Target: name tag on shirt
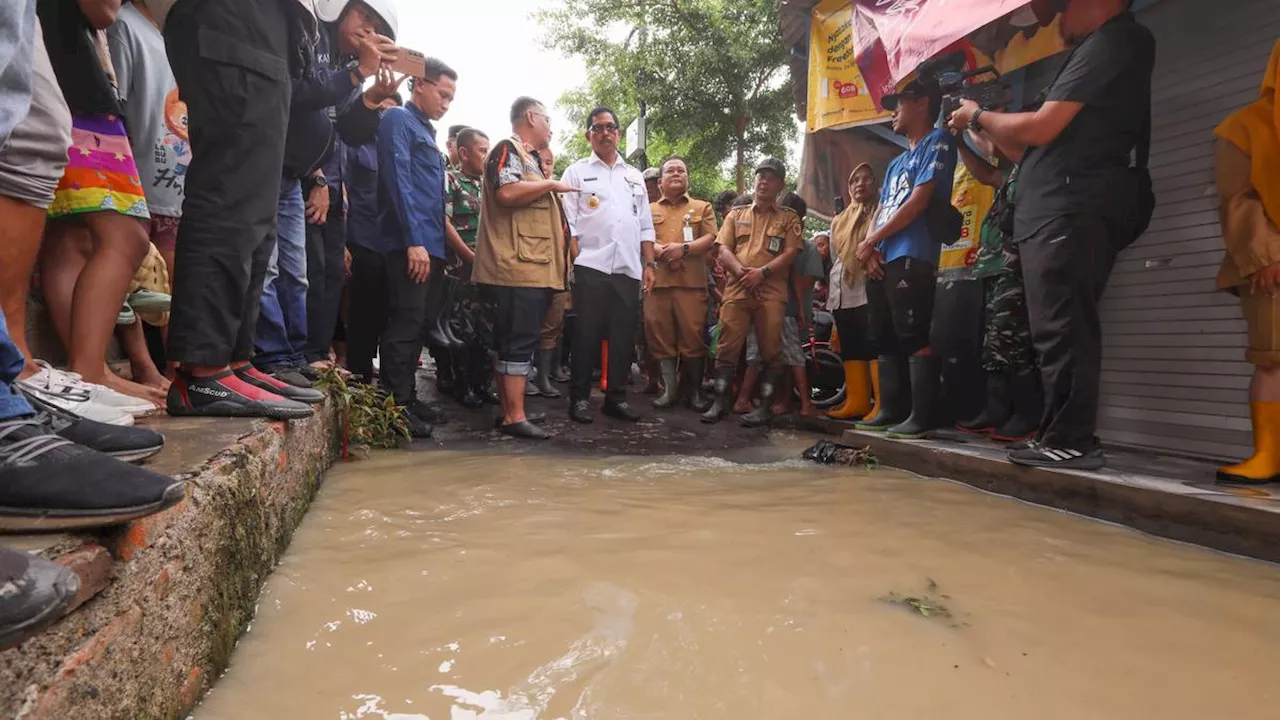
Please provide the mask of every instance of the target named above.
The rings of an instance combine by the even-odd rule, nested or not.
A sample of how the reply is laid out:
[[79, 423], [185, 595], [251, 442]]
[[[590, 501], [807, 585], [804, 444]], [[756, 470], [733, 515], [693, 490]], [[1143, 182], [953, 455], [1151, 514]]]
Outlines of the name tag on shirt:
[[781, 253], [783, 238], [778, 236], [768, 236], [767, 248], [768, 252], [776, 255]]
[[693, 228], [687, 225], [683, 229], [683, 243], [690, 243], [694, 241]]

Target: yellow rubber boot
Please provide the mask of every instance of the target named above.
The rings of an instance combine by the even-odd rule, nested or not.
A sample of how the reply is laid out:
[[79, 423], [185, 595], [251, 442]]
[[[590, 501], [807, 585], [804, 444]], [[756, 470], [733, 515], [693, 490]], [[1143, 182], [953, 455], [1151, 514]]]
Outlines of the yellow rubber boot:
[[1250, 403], [1255, 452], [1252, 457], [1240, 464], [1219, 468], [1217, 475], [1218, 482], [1234, 484], [1261, 484], [1280, 481], [1280, 403]]
[[877, 415], [880, 409], [882, 395], [881, 391], [879, 365], [878, 361], [873, 360], [869, 363], [873, 397], [873, 404], [870, 410], [862, 420], [868, 420]]
[[842, 405], [826, 414], [829, 418], [845, 420], [854, 419], [862, 419], [870, 406], [870, 375], [867, 362], [861, 361], [848, 361], [843, 364], [845, 378], [846, 398]]

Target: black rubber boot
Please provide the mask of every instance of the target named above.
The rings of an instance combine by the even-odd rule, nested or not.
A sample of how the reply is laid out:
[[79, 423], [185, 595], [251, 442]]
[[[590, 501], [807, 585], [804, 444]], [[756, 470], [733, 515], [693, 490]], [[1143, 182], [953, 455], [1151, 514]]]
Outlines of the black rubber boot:
[[569, 383], [572, 379], [568, 367], [569, 354], [567, 348], [568, 343], [565, 339], [568, 333], [568, 320], [566, 320], [566, 326], [557, 342], [557, 346], [553, 356], [554, 364], [553, 362], [552, 381], [558, 383]]
[[552, 349], [540, 349], [536, 357], [536, 365], [537, 371], [536, 378], [533, 382], [541, 396], [553, 399], [560, 398], [562, 394], [552, 383], [552, 376], [556, 350]]
[[443, 274], [429, 278], [425, 304], [425, 329], [424, 340], [429, 347], [445, 349], [450, 349], [454, 347], [448, 335], [443, 332], [441, 325], [441, 318], [445, 316], [445, 300], [447, 292], [446, 285], [447, 281]]
[[986, 382], [987, 402], [982, 411], [973, 419], [956, 424], [958, 429], [975, 434], [986, 435], [992, 433], [1010, 419], [1013, 410], [1011, 394], [1012, 390], [1009, 376], [1003, 372], [988, 372]]
[[715, 373], [715, 378], [713, 382], [714, 395], [712, 404], [701, 416], [701, 422], [706, 423], [717, 423], [728, 413], [732, 406], [732, 401], [729, 396], [732, 389], [733, 368], [727, 368], [717, 367]]
[[880, 356], [878, 362], [880, 381], [879, 386], [882, 396], [876, 416], [855, 424], [856, 429], [865, 431], [882, 432], [895, 425], [904, 421], [910, 414], [910, 402], [911, 392], [905, 358], [890, 356]]
[[676, 401], [679, 385], [675, 358], [668, 358], [657, 361], [663, 385], [663, 393], [652, 402], [653, 408], [664, 409], [672, 407]]
[[740, 424], [744, 427], [759, 427], [767, 425], [772, 417], [771, 405], [781, 380], [780, 372], [770, 371], [763, 377], [759, 386], [759, 405], [751, 411], [740, 418]]
[[1043, 391], [1039, 369], [1014, 377], [1011, 382], [1012, 413], [1005, 423], [991, 434], [991, 439], [1002, 442], [1018, 442], [1028, 440], [1036, 434], [1039, 428], [1043, 411]]
[[683, 364], [682, 368], [688, 388], [689, 396], [688, 405], [690, 409], [699, 412], [704, 412], [711, 406], [711, 400], [704, 395], [702, 389], [702, 383], [704, 375], [705, 363], [704, 357], [691, 360], [686, 360]]
[[923, 439], [927, 433], [935, 428], [933, 421], [933, 404], [939, 384], [938, 365], [932, 354], [926, 356], [912, 356], [909, 361], [910, 379], [910, 401], [911, 413], [907, 420], [888, 429], [887, 436], [894, 439]]
[[456, 359], [450, 350], [438, 346], [430, 349], [431, 355], [435, 363], [436, 381], [435, 385], [437, 393], [442, 396], [450, 396], [456, 391], [456, 373], [454, 368]]
[[474, 371], [466, 362], [466, 352], [455, 352], [450, 353], [450, 360], [454, 370], [454, 378], [455, 382], [453, 396], [456, 401], [462, 406], [469, 409], [479, 408], [483, 403], [474, 390], [475, 383], [471, 377]]

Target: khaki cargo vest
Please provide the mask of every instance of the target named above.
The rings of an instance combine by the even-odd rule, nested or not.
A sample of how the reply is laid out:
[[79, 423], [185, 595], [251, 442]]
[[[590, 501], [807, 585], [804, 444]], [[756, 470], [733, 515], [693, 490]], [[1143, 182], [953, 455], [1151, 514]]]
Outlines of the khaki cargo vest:
[[486, 165], [486, 175], [475, 252], [473, 282], [495, 286], [564, 289], [567, 266], [566, 243], [559, 204], [550, 192], [524, 207], [504, 207], [497, 202], [496, 184], [488, 173], [497, 166], [492, 160], [493, 153], [514, 151], [519, 154], [524, 167], [522, 180], [536, 182], [545, 180], [538, 169], [538, 164], [517, 139], [498, 143], [491, 153], [491, 159]]

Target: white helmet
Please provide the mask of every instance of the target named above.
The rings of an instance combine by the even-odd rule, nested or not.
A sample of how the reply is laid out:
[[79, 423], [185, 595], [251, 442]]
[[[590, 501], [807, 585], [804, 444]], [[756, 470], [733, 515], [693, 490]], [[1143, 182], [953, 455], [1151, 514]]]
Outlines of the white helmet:
[[394, 40], [398, 31], [398, 18], [394, 0], [316, 0], [316, 9], [318, 18], [324, 22], [336, 22], [352, 2], [361, 2], [378, 14], [391, 30], [391, 39]]

